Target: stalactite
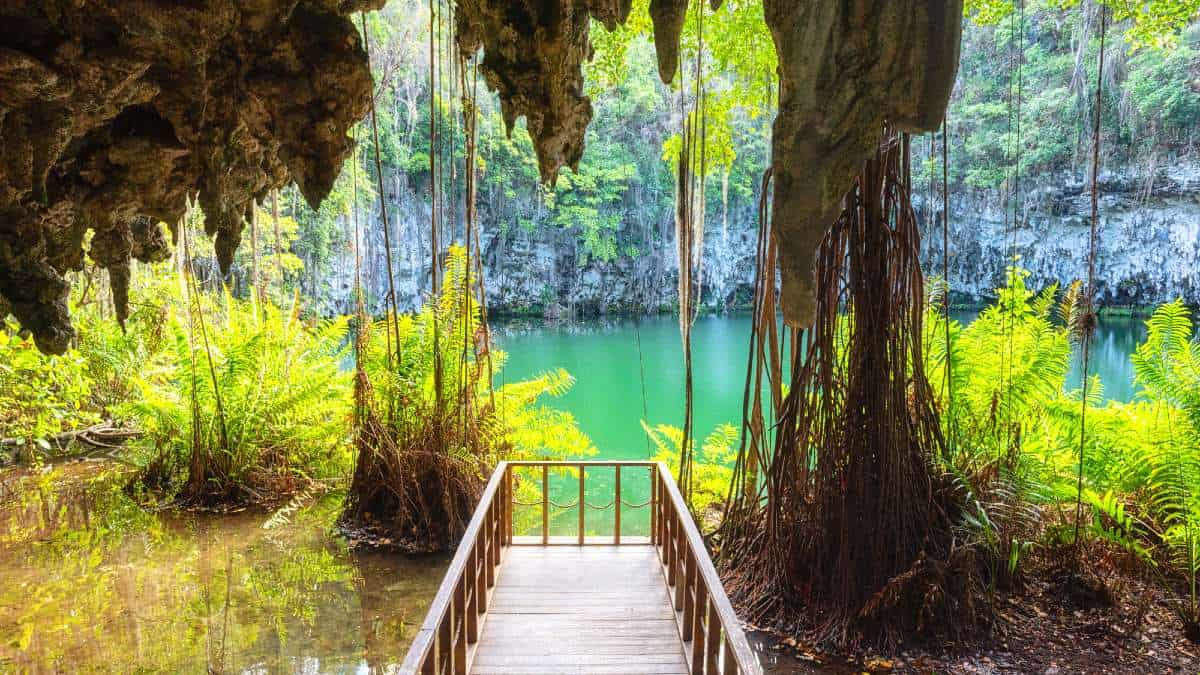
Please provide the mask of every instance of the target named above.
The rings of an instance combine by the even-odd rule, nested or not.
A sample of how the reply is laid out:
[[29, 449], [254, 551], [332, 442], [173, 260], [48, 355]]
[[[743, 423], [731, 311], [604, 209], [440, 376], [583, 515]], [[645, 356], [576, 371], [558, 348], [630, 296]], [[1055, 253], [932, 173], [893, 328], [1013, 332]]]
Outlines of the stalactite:
[[24, 327], [30, 329], [43, 352], [63, 352], [74, 336], [67, 310], [67, 271], [83, 269], [85, 233], [94, 231], [88, 256], [111, 271], [118, 315], [124, 315], [129, 260], [155, 261], [166, 257], [158, 222], [176, 223], [184, 214], [188, 192], [197, 190], [223, 271], [228, 273], [250, 203], [278, 187], [294, 181], [314, 208], [327, 195], [351, 147], [345, 130], [364, 114], [371, 85], [357, 34], [346, 16], [359, 8], [382, 6], [382, 0], [302, 0], [255, 2], [156, 3], [91, 1], [34, 3], [17, 0], [0, 6], [0, 128], [0, 297]]

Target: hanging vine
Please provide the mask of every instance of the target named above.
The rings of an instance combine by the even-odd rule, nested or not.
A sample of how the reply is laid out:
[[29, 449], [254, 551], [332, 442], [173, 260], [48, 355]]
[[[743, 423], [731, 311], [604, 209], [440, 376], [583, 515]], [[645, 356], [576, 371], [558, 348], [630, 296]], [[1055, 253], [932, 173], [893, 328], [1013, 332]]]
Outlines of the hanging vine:
[[[412, 552], [446, 550], [461, 536], [483, 486], [482, 475], [489, 465], [509, 452], [509, 441], [496, 417], [504, 412], [491, 385], [493, 374], [482, 281], [477, 206], [477, 66], [449, 47], [454, 34], [445, 35], [450, 6], [431, 0], [429, 21], [430, 209], [430, 248], [431, 284], [424, 309], [409, 317], [393, 312], [382, 322], [382, 333], [397, 344], [393, 355], [389, 341], [386, 359], [370, 346], [370, 329], [360, 333], [356, 423], [358, 458], [340, 525], [353, 539]], [[456, 170], [449, 173], [449, 191], [443, 189], [458, 137], [455, 126], [438, 118], [444, 108], [454, 114], [454, 95], [460, 95], [465, 163], [462, 186], [455, 185]], [[455, 228], [446, 229], [445, 220], [457, 218], [458, 188], [463, 191], [464, 209], [463, 246], [453, 244]], [[378, 412], [372, 382], [380, 383], [387, 398], [387, 416]], [[380, 190], [380, 210], [384, 210], [384, 192]], [[373, 150], [378, 163], [380, 151], [377, 143]]]
[[[697, 32], [697, 46], [694, 77], [693, 105], [691, 111], [681, 110], [682, 125], [682, 141], [677, 171], [675, 229], [679, 270], [678, 288], [680, 328], [685, 372], [685, 404], [678, 483], [684, 497], [690, 502], [694, 456], [694, 378], [692, 356], [692, 330], [700, 308], [702, 289], [702, 264], [705, 226], [706, 142], [704, 64], [704, 24], [705, 2], [696, 0]], [[686, 89], [681, 83], [680, 102], [685, 100]]]
[[1100, 5], [1100, 34], [1092, 134], [1092, 157], [1090, 178], [1091, 200], [1091, 211], [1085, 292], [1082, 301], [1082, 310], [1076, 313], [1078, 319], [1071, 332], [1080, 344], [1082, 357], [1082, 386], [1080, 408], [1080, 434], [1078, 455], [1077, 486], [1074, 533], [1075, 563], [1080, 565], [1080, 533], [1082, 518], [1084, 468], [1087, 438], [1087, 412], [1089, 405], [1089, 378], [1091, 338], [1096, 325], [1095, 300], [1095, 275], [1097, 242], [1099, 222], [1098, 177], [1100, 157], [1100, 139], [1105, 47], [1107, 28], [1106, 6]]

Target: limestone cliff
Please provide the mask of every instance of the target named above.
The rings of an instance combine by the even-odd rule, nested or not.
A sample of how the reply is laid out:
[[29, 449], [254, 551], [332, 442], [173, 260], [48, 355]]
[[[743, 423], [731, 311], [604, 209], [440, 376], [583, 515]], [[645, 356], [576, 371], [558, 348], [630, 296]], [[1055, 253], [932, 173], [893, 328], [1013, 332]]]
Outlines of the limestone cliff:
[[[1116, 167], [1100, 174], [1100, 215], [1097, 260], [1097, 301], [1102, 305], [1151, 305], [1180, 297], [1193, 304], [1200, 304], [1200, 164], [1185, 161], [1160, 172], [1152, 181], [1130, 167]], [[1029, 282], [1034, 288], [1057, 282], [1063, 285], [1085, 277], [1090, 223], [1090, 192], [1084, 176], [1067, 173], [1029, 177], [1019, 225], [1006, 224], [998, 193], [955, 194], [951, 207], [950, 232], [950, 280], [957, 301], [977, 302], [991, 297], [1004, 280], [1004, 270], [1013, 255], [1020, 257], [1016, 263], [1032, 272]], [[923, 245], [926, 274], [940, 274], [943, 266], [938, 202], [935, 231], [927, 235]], [[924, 204], [918, 201], [918, 213], [925, 218]]]
[[[610, 262], [582, 261], [577, 234], [548, 223], [530, 232], [497, 224], [517, 220], [508, 213], [486, 213], [482, 223], [489, 304], [497, 312], [588, 315], [622, 312], [651, 312], [674, 309], [677, 266], [673, 254], [671, 213], [645, 214], [646, 226], [658, 231], [661, 246]], [[1125, 166], [1101, 173], [1101, 221], [1097, 264], [1098, 300], [1102, 305], [1152, 305], [1178, 297], [1200, 305], [1200, 164], [1185, 162], [1172, 165], [1149, 184], [1139, 170]], [[1024, 225], [1010, 229], [1008, 239], [998, 192], [956, 190], [951, 200], [951, 278], [955, 302], [987, 303], [1003, 280], [1010, 249], [1032, 273], [1029, 283], [1036, 288], [1055, 282], [1065, 285], [1084, 275], [1091, 203], [1083, 175], [1041, 174], [1025, 177]], [[705, 237], [703, 305], [710, 309], [744, 308], [754, 281], [755, 220], [751, 207], [732, 210], [726, 233], [714, 221]], [[403, 191], [393, 205], [401, 243], [395, 246], [398, 294], [403, 308], [416, 308], [429, 282], [428, 208], [414, 192]], [[329, 276], [309, 290], [320, 298], [323, 311], [352, 311], [353, 257], [348, 245], [331, 265]], [[366, 230], [364, 274], [373, 309], [381, 311], [386, 284], [381, 226], [376, 214], [363, 214]], [[922, 190], [915, 199], [924, 234], [922, 260], [928, 276], [942, 274], [940, 197], [936, 198], [931, 222]], [[620, 241], [644, 237], [626, 223]], [[352, 230], [349, 221], [343, 223], [343, 235], [349, 243]]]

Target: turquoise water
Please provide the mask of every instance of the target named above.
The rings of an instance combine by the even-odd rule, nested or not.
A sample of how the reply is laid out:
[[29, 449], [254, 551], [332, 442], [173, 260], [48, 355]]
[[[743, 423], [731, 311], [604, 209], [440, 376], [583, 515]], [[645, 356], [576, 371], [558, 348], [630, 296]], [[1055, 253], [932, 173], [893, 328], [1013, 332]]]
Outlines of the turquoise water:
[[[681, 425], [684, 411], [684, 380], [681, 344], [677, 320], [671, 316], [640, 319], [602, 319], [567, 323], [507, 322], [497, 325], [498, 343], [510, 356], [500, 379], [513, 382], [558, 366], [567, 370], [577, 380], [569, 393], [554, 404], [573, 413], [583, 431], [591, 437], [603, 458], [643, 459], [653, 454], [640, 423]], [[700, 317], [693, 331], [693, 351], [696, 436], [704, 437], [719, 423], [740, 424], [750, 325], [749, 315]], [[1099, 374], [1107, 399], [1129, 401], [1135, 394], [1129, 356], [1146, 335], [1142, 319], [1123, 317], [1104, 317], [1097, 329], [1092, 348], [1092, 372]], [[1077, 357], [1068, 380], [1068, 387], [1079, 387], [1079, 366]], [[969, 322], [975, 314], [963, 312], [954, 318]]]

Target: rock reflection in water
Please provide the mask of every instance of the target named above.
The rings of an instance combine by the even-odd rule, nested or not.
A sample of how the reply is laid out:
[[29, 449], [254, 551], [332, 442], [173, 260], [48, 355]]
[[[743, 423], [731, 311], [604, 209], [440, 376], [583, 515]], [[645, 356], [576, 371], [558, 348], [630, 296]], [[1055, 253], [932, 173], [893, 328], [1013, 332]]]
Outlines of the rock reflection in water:
[[123, 490], [127, 477], [109, 466], [74, 462], [41, 474], [8, 470], [0, 479], [0, 642], [0, 671], [225, 672], [339, 672], [368, 669], [383, 673], [398, 666], [434, 594], [448, 559], [441, 557], [411, 559], [385, 554], [352, 552], [331, 528], [341, 503], [334, 493], [264, 527], [271, 514], [182, 515], [165, 510], [156, 514], [137, 505]]

